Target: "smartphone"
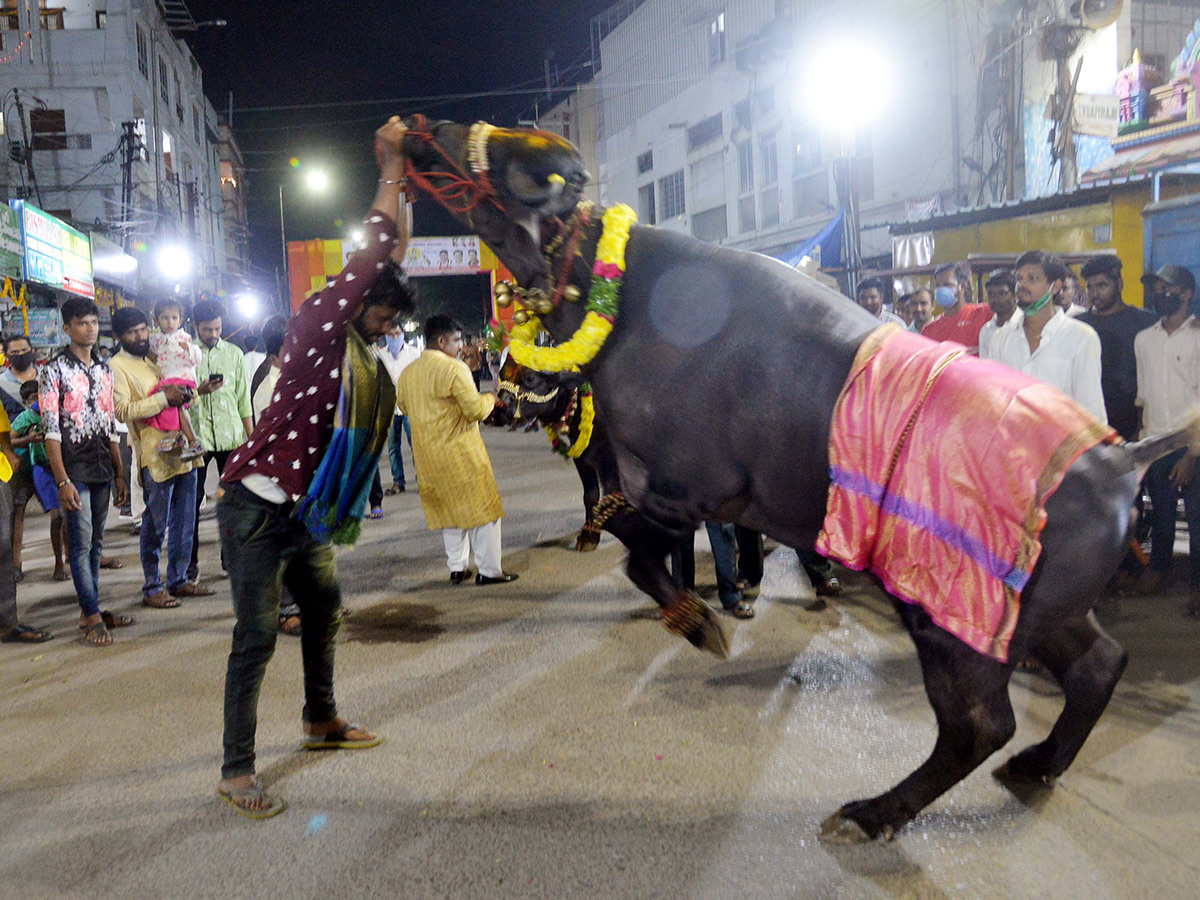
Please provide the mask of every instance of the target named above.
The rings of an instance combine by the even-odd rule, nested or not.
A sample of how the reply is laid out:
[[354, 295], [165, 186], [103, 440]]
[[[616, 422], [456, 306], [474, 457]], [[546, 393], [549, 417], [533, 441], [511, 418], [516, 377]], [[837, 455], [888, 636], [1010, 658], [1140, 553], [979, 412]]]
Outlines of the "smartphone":
[[208, 380], [215, 382], [223, 382], [224, 378], [223, 374], [219, 373], [211, 373]]

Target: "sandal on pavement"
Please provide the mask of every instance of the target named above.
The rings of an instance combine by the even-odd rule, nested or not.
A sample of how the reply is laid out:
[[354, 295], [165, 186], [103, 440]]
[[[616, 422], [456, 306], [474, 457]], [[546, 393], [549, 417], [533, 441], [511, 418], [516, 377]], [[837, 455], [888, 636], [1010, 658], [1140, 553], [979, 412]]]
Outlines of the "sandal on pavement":
[[101, 611], [102, 622], [110, 629], [134, 626], [136, 623], [136, 618], [130, 615], [117, 614], [107, 611]]
[[119, 559], [108, 557], [101, 558], [100, 568], [112, 570], [120, 569], [124, 567], [124, 563]]
[[212, 589], [202, 585], [197, 582], [187, 582], [182, 586], [169, 592], [171, 596], [176, 598], [187, 597], [201, 597], [210, 596], [215, 593]]
[[397, 495], [406, 491], [406, 486], [394, 483], [384, 490], [385, 496], [392, 496]]
[[156, 609], [169, 609], [181, 606], [181, 602], [164, 590], [161, 590], [152, 595], [143, 597], [142, 605]]
[[[218, 796], [239, 814], [247, 818], [258, 820], [274, 817], [286, 809], [286, 802], [280, 798], [268, 795], [262, 785], [256, 781], [252, 786], [243, 788], [226, 791], [218, 789]], [[266, 800], [266, 805], [256, 809], [250, 805]]]
[[302, 632], [302, 621], [300, 615], [281, 615], [279, 618], [279, 630], [286, 635], [297, 637], [301, 636]]
[[740, 619], [749, 619], [755, 617], [755, 611], [752, 605], [746, 601], [742, 600], [735, 604], [724, 606], [725, 611], [729, 613], [734, 617]]
[[1, 643], [20, 643], [31, 644], [42, 643], [52, 639], [53, 635], [43, 629], [36, 629], [26, 625], [17, 625], [6, 635], [0, 639]]
[[371, 509], [369, 514], [369, 518], [375, 520], [383, 519], [385, 516], [384, 510], [380, 507], [376, 507]]
[[69, 580], [71, 577], [70, 573], [63, 569], [56, 569], [53, 574], [53, 580], [57, 582], [63, 582]]
[[301, 749], [312, 751], [320, 750], [359, 749], [367, 749], [375, 747], [382, 743], [383, 738], [377, 735], [367, 739], [352, 739], [348, 737], [350, 732], [368, 733], [360, 725], [350, 724], [339, 730], [333, 731], [320, 735], [306, 735]]
[[103, 647], [112, 646], [113, 642], [112, 638], [105, 623], [101, 622], [86, 626], [80, 626], [84, 628], [83, 642], [92, 646]]

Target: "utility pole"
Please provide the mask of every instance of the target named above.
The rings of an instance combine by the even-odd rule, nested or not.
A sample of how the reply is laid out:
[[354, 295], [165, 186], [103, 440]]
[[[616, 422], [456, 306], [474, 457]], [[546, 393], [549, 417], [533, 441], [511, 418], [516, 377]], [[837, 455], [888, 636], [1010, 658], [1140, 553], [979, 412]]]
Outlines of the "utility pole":
[[551, 62], [554, 58], [554, 51], [550, 50], [545, 54], [544, 61], [544, 73], [547, 104], [551, 101], [552, 80], [551, 77]]
[[38, 202], [39, 208], [44, 208], [40, 191], [40, 187], [37, 182], [33, 164], [32, 147], [30, 142], [24, 108], [21, 99], [19, 89], [14, 88], [13, 91], [15, 104], [17, 109], [21, 127], [23, 145], [28, 178]]
[[122, 125], [123, 133], [121, 138], [122, 148], [122, 203], [120, 223], [123, 249], [128, 252], [132, 245], [132, 233], [131, 224], [134, 195], [133, 168], [139, 146], [136, 134], [136, 121], [124, 121]]

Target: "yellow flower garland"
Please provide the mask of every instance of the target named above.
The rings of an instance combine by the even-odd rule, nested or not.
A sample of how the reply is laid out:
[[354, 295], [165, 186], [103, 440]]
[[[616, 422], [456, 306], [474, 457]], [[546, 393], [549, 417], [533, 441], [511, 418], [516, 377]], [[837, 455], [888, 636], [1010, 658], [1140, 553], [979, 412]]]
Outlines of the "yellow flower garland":
[[636, 215], [630, 207], [622, 204], [607, 209], [603, 216], [603, 231], [597, 246], [593, 280], [588, 300], [588, 311], [582, 324], [572, 337], [563, 344], [555, 347], [536, 347], [533, 342], [541, 328], [540, 322], [534, 317], [524, 324], [514, 327], [510, 333], [510, 352], [515, 362], [541, 372], [574, 372], [593, 360], [611, 332], [615, 315], [615, 300], [625, 268], [624, 252]]
[[592, 395], [588, 393], [581, 397], [581, 416], [578, 437], [567, 451], [567, 456], [572, 459], [577, 458], [583, 454], [589, 445], [592, 437], [595, 413]]

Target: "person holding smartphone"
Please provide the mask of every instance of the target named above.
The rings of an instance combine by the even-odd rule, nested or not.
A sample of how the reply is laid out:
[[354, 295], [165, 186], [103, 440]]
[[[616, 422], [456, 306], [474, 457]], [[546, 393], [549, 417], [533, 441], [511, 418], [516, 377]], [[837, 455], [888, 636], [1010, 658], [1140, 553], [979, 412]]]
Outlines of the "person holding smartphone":
[[221, 338], [225, 308], [217, 301], [203, 300], [195, 304], [192, 316], [201, 352], [201, 361], [197, 367], [196, 397], [190, 406], [193, 428], [200, 443], [208, 449], [198, 474], [195, 526], [191, 559], [187, 574], [190, 585], [195, 585], [199, 577], [199, 519], [210, 464], [215, 461], [219, 475], [224, 469], [230, 454], [247, 440], [253, 428], [251, 399], [243, 352], [235, 345]]

